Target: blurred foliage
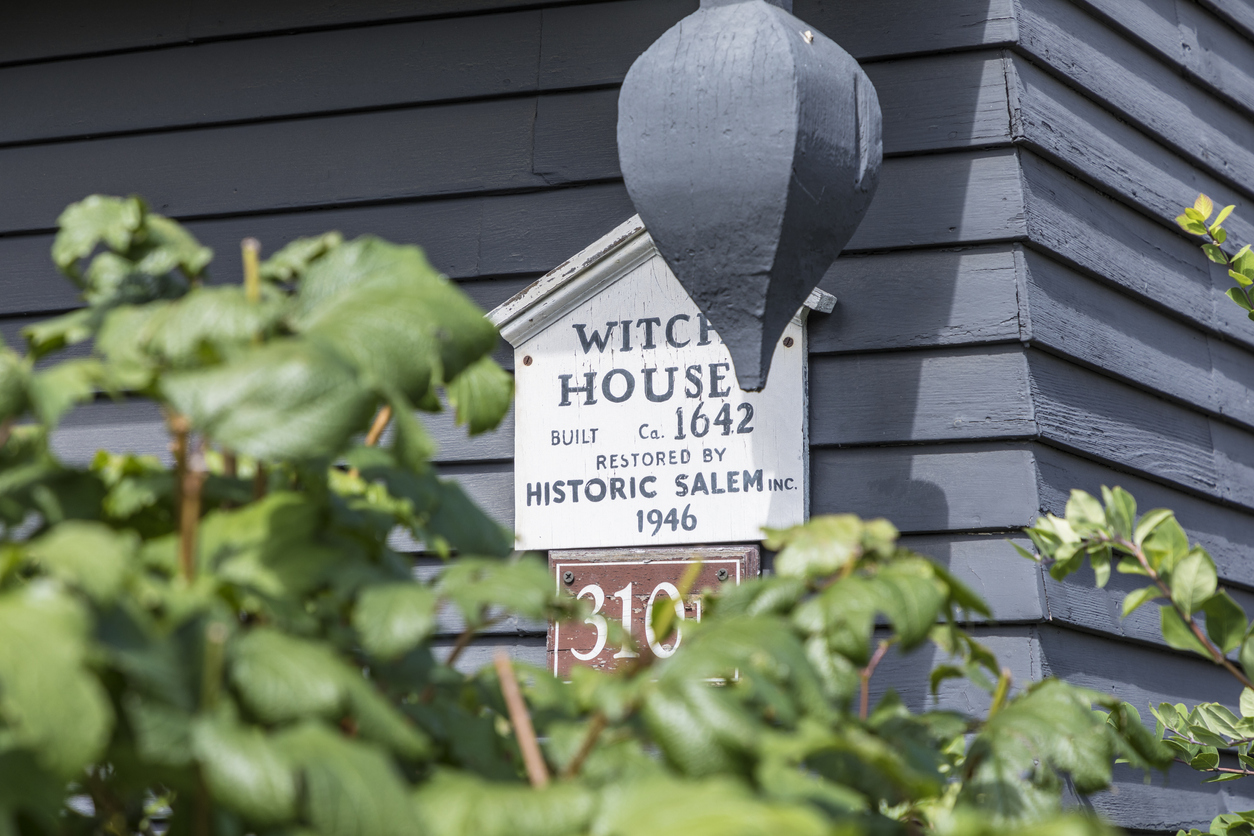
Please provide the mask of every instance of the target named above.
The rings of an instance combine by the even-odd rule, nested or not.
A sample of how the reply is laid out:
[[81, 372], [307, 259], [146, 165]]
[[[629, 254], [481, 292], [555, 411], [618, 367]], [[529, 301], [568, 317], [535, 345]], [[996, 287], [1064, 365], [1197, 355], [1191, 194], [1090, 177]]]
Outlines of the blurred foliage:
[[[512, 836], [710, 834], [1105, 834], [1108, 826], [1059, 804], [1064, 782], [1083, 794], [1107, 786], [1115, 758], [1149, 769], [1163, 767], [1184, 743], [1154, 739], [1132, 710], [1104, 695], [1053, 681], [1016, 686], [990, 653], [961, 628], [964, 619], [990, 617], [984, 602], [937, 564], [900, 547], [889, 523], [836, 515], [768, 534], [777, 572], [710, 597], [702, 623], [686, 625], [683, 647], [664, 660], [647, 652], [613, 673], [577, 667], [568, 683], [522, 665], [522, 699], [511, 698], [512, 666], [462, 673], [438, 638], [455, 615], [465, 627], [454, 655], [497, 618], [586, 618], [571, 597], [556, 595], [543, 561], [511, 552], [512, 539], [429, 464], [435, 447], [415, 412], [450, 401], [471, 433], [495, 427], [511, 405], [512, 379], [489, 358], [498, 336], [481, 312], [415, 248], [333, 234], [293, 242], [259, 265], [246, 247], [244, 287], [205, 284], [211, 253], [175, 222], [150, 212], [141, 200], [93, 196], [63, 213], [53, 260], [80, 287], [87, 307], [27, 329], [28, 352], [0, 349], [0, 835], [64, 833]], [[70, 467], [49, 450], [49, 433], [74, 406], [106, 396], [156, 402], [168, 421], [173, 461], [102, 450], [89, 467]], [[920, 650], [933, 685], [988, 691], [982, 716], [909, 709], [891, 690], [872, 700], [870, 680], [887, 655]], [[1224, 611], [1210, 575], [1164, 521], [1146, 533], [1159, 565], [1172, 565], [1182, 613]], [[426, 581], [388, 541], [399, 528], [447, 564]], [[1034, 536], [1074, 563], [1078, 541], [1051, 522]], [[1209, 714], [1195, 722], [1222, 736], [1239, 718]], [[1220, 633], [1224, 648], [1240, 645], [1245, 617]], [[386, 448], [373, 443], [389, 415], [395, 429]], [[1162, 727], [1195, 729], [1164, 709]], [[52, 363], [68, 346], [90, 343], [90, 350]], [[524, 772], [523, 752], [537, 753], [536, 771]], [[1217, 736], [1196, 743], [1213, 753]]]

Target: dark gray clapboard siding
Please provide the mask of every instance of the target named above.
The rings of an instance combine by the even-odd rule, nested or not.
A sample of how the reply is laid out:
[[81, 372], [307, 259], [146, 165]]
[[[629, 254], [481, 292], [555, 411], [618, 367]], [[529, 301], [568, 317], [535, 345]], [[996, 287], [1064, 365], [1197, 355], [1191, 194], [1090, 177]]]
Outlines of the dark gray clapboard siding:
[[875, 197], [861, 225], [846, 248], [846, 252], [1001, 241], [1021, 238], [1028, 232], [1023, 210], [1023, 195], [1017, 156], [1012, 149], [930, 155], [886, 160]]
[[613, 118], [597, 118], [614, 112], [617, 94], [613, 90], [537, 99], [530, 97], [369, 113], [0, 149], [4, 201], [0, 206], [0, 231], [47, 230], [65, 205], [91, 192], [144, 194], [158, 211], [177, 216], [231, 214], [491, 191], [536, 189], [564, 182], [618, 177]]
[[1193, 79], [1224, 97], [1235, 106], [1249, 111], [1254, 101], [1254, 55], [1248, 35], [1244, 36], [1193, 0], [1081, 0], [1082, 4], [1097, 13], [1109, 25], [1124, 32], [1170, 62], [1184, 69]]
[[[349, 237], [370, 233], [395, 242], [420, 244], [436, 267], [454, 278], [543, 274], [635, 213], [623, 185], [616, 183], [511, 195], [462, 198], [188, 222], [187, 227], [198, 239], [215, 250], [215, 260], [209, 271], [215, 281], [239, 282], [243, 279], [237, 248], [245, 237], [259, 238], [267, 255], [294, 238], [337, 229]], [[8, 314], [69, 309], [78, 305], [77, 289], [51, 264], [52, 234], [0, 237], [0, 312]], [[489, 308], [508, 298], [518, 287], [511, 283], [511, 290], [479, 302]]]
[[[850, 251], [1004, 241], [1022, 237], [1026, 231], [1017, 158], [1012, 150], [989, 150], [887, 160], [877, 194], [865, 222], [850, 244]], [[269, 171], [262, 182], [252, 184], [242, 175], [215, 189], [215, 195], [196, 198], [193, 185], [174, 176], [175, 169], [198, 181], [212, 177], [214, 159], [200, 161], [204, 166], [185, 171], [185, 159], [164, 159], [169, 167], [143, 175], [155, 209], [174, 215], [217, 209], [239, 211], [249, 204], [235, 193], [235, 183], [258, 204], [285, 204], [276, 208], [293, 208], [303, 199], [327, 204], [347, 200], [345, 193], [375, 192], [375, 198], [402, 190], [392, 162], [383, 158], [360, 164], [372, 173], [367, 180], [357, 179], [356, 172], [322, 171], [332, 183], [324, 187], [290, 161], [283, 172]], [[207, 230], [220, 230], [224, 252], [233, 251], [237, 241], [250, 234], [263, 235], [263, 244], [337, 227], [355, 232], [375, 231], [395, 240], [412, 240], [412, 233], [393, 231], [406, 222], [404, 206], [422, 214], [438, 232], [452, 227], [438, 220], [451, 206], [474, 214], [474, 204], [442, 201], [278, 214], [279, 234], [267, 234], [264, 218], [227, 218], [188, 223], [197, 237], [216, 246], [220, 239]], [[425, 193], [442, 188], [486, 189], [495, 177], [501, 182], [538, 182], [539, 175], [531, 174], [528, 149], [511, 146], [525, 131], [442, 161], [424, 161], [433, 178], [424, 181], [422, 171], [407, 178], [413, 191]], [[49, 185], [33, 171], [26, 176], [24, 188], [7, 193], [36, 200], [37, 207], [0, 206], [0, 222], [47, 227], [67, 203], [93, 191], [126, 194], [125, 172], [96, 170], [80, 159], [77, 175], [66, 175]], [[484, 218], [465, 234], [476, 240], [483, 230], [511, 232], [504, 240], [516, 245], [533, 235], [551, 235], [546, 220], [525, 218], [528, 197], [500, 208], [519, 211], [510, 227], [508, 217]], [[536, 152], [537, 167], [544, 161], [550, 178], [557, 169], [568, 175], [572, 166], [588, 164], [587, 174], [605, 173], [608, 160], [595, 163], [615, 147], [561, 160], [561, 149], [580, 145], [579, 128], [554, 140], [552, 154]], [[508, 157], [525, 168], [511, 171], [505, 160], [491, 160], [491, 171], [458, 171], [455, 166], [491, 153], [498, 142]], [[46, 275], [46, 263], [35, 245], [22, 244], [19, 251], [38, 264], [13, 271], [31, 276]], [[613, 201], [620, 220], [630, 215], [621, 186], [615, 185], [600, 194]], [[502, 105], [516, 108], [521, 99], [502, 102], [434, 108], [447, 111]], [[290, 122], [204, 131], [268, 129], [299, 124]], [[6, 153], [34, 152], [63, 146], [0, 150], [0, 161]], [[102, 140], [106, 143], [154, 140], [168, 135]], [[483, 265], [467, 266], [454, 273], [488, 272]], [[586, 241], [553, 260], [550, 267], [585, 245]], [[266, 160], [280, 160], [285, 151], [276, 147]], [[445, 129], [447, 142], [457, 144], [456, 130]], [[137, 172], [143, 159], [133, 158], [130, 173]], [[357, 153], [342, 149], [334, 153], [356, 158]], [[22, 237], [0, 236], [0, 248], [10, 239]], [[498, 208], [497, 202], [483, 202], [483, 207]], [[159, 183], [161, 173], [174, 179]], [[264, 191], [269, 183], [279, 194]], [[550, 200], [560, 204], [564, 199], [555, 195]], [[371, 114], [370, 118], [396, 114]]]
[[1183, 79], [1177, 71], [1133, 44], [1067, 0], [1027, 0], [1019, 5], [1019, 40], [1017, 46], [1044, 65], [1190, 158], [1197, 164], [1249, 193], [1254, 183], [1254, 147], [1247, 142], [1254, 124], [1240, 112]]
[[923, 250], [840, 257], [825, 276], [820, 286], [837, 296], [838, 302], [830, 314], [809, 313], [807, 338], [811, 354], [999, 342], [1020, 338], [1015, 257], [1011, 244], [992, 247], [944, 250]]
[[[138, 48], [273, 32], [327, 28], [378, 21], [417, 19], [537, 6], [554, 7], [544, 11], [560, 21], [563, 14], [578, 15], [582, 10], [570, 0], [378, 0], [351, 3], [282, 1], [261, 4], [237, 0], [205, 2], [144, 0], [128, 7], [128, 15], [106, 14], [97, 5], [78, 0], [61, 0], [42, 4], [9, 4], [0, 16], [0, 63]], [[890, 9], [837, 0], [796, 0], [794, 14], [830, 36], [861, 60], [892, 55], [925, 53], [1008, 43], [1015, 38], [1015, 21], [1009, 0], [957, 0], [942, 4], [918, 0], [904, 0]], [[676, 20], [697, 7], [695, 0], [666, 0], [665, 5]]]
[[1009, 144], [1010, 138], [1009, 110], [1003, 57], [999, 51], [954, 54], [867, 64], [865, 70], [875, 86], [883, 114], [883, 149], [886, 156], [967, 147], [986, 147]]
[[245, 0], [138, 0], [127, 5], [125, 16], [85, 0], [58, 0], [36, 4], [7, 4], [0, 12], [0, 64], [102, 52], [136, 49], [266, 33], [277, 33], [392, 20], [418, 19], [546, 6], [557, 7], [598, 0], [360, 0], [350, 3], [284, 0], [254, 4]]
[[1009, 84], [1017, 97], [1016, 139], [1110, 194], [1118, 196], [1134, 209], [1156, 217], [1173, 232], [1179, 231], [1173, 220], [1199, 192], [1211, 196], [1218, 206], [1233, 204], [1237, 207], [1225, 224], [1234, 242], [1254, 241], [1254, 204], [1240, 191], [1206, 173], [1093, 102], [1086, 99], [1019, 57], [1009, 62]]
[[811, 513], [854, 513], [866, 517], [886, 517], [906, 533], [1006, 531], [1030, 525], [1039, 510], [1032, 444], [998, 442], [879, 448], [816, 448], [811, 453]]
[[1222, 500], [1254, 509], [1254, 434], [1220, 422], [1046, 354], [1031, 351], [1032, 404], [1042, 437], [1063, 446]]
[[1209, 335], [1065, 267], [1035, 251], [1025, 249], [1023, 262], [1026, 272], [1028, 335], [1033, 344], [1043, 346], [1151, 390], [1186, 402], [1203, 410], [1254, 428], [1254, 356], [1247, 350]]
[[825, 33], [861, 61], [891, 56], [937, 52], [1010, 43], [1017, 38], [1017, 24], [1011, 0], [949, 0], [939, 3], [928, 0], [894, 0], [893, 4], [858, 2], [854, 0], [795, 0], [793, 10], [796, 16]]
[[1106, 196], [1026, 150], [1020, 156], [1026, 207], [1026, 225], [1031, 246], [1172, 311], [1201, 327], [1247, 345], [1254, 344], [1254, 334], [1244, 313], [1223, 295], [1232, 282], [1223, 268], [1213, 267], [1195, 243]]
[[[968, 585], [990, 605], [997, 624], [1040, 621], [1046, 614], [1041, 571], [1039, 566], [1017, 555], [1004, 535], [946, 535], [903, 536], [900, 545], [931, 557], [947, 567], [960, 580]], [[1019, 535], [1010, 538], [1012, 542], [1030, 550], [1033, 546], [1026, 536]]]
[[1248, 38], [1254, 39], [1254, 6], [1245, 0], [1199, 0], [1200, 4], [1209, 9], [1227, 22]]
[[1043, 445], [1034, 448], [1041, 511], [1062, 514], [1071, 490], [1080, 489], [1099, 496], [1101, 486], [1122, 486], [1136, 497], [1142, 512], [1153, 508], [1170, 508], [1176, 512], [1177, 518], [1188, 533], [1191, 541], [1199, 543], [1215, 558], [1220, 576], [1227, 582], [1254, 590], [1254, 514], [1231, 506], [1219, 505], [1214, 502], [1126, 472]]
[[1034, 436], [1037, 431], [1029, 389], [1027, 361], [1020, 345], [968, 348], [935, 351], [893, 352], [811, 358], [809, 372], [810, 443], [814, 445], [858, 445], [908, 441], [973, 440], [1002, 437], [1019, 438]]
[[663, 0], [623, 0], [592, 5], [440, 19], [186, 45], [178, 47], [0, 68], [0, 109], [7, 117], [0, 129], [0, 143], [242, 121], [507, 95], [620, 82], [633, 60], [684, 13], [682, 5]]

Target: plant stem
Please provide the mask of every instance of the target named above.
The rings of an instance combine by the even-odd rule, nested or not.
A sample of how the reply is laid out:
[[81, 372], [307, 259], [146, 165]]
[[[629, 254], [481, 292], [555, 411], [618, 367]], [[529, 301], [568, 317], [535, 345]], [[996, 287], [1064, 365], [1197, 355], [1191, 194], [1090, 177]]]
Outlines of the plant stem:
[[543, 788], [549, 783], [550, 777], [538, 743], [528, 710], [521, 694], [510, 659], [504, 650], [498, 650], [495, 659], [495, 665], [501, 685], [501, 691], [506, 703], [527, 771], [530, 782], [534, 788]]
[[893, 640], [881, 640], [868, 665], [859, 671], [860, 689], [859, 719], [866, 720], [868, 715], [869, 707], [869, 683], [878, 665], [884, 657]]
[[201, 506], [201, 492], [206, 476], [203, 466], [203, 450], [197, 452], [187, 463], [183, 476], [180, 506], [180, 565], [185, 579], [190, 583], [195, 580], [196, 568], [196, 548]]
[[206, 627], [204, 659], [202, 674], [202, 690], [201, 701], [203, 710], [212, 710], [217, 704], [224, 664], [224, 646], [228, 636], [227, 626], [220, 622], [212, 622]]
[[[1214, 767], [1214, 768], [1202, 770], [1196, 770], [1203, 772], [1213, 772], [1235, 774], [1246, 776], [1254, 775], [1254, 770], [1232, 768]], [[1180, 758], [1175, 758], [1173, 761], [1189, 765], [1189, 761]]]
[[464, 651], [472, 642], [480, 630], [492, 626], [501, 621], [503, 617], [496, 617], [483, 622], [480, 626], [468, 625], [459, 636], [452, 649], [449, 656], [445, 661], [445, 666], [452, 667]]
[[608, 720], [603, 712], [597, 710], [592, 718], [587, 732], [579, 750], [562, 773], [562, 778], [569, 779], [576, 777], [581, 770], [585, 761], [590, 754], [603, 731], [607, 727]]
[[0, 422], [0, 449], [5, 446], [11, 436], [12, 431], [17, 419], [12, 417]]
[[365, 439], [365, 445], [371, 447], [377, 444], [391, 419], [392, 415], [392, 409], [390, 405], [383, 405], [378, 411], [375, 417], [372, 425]]
[[1142, 568], [1171, 603], [1172, 607], [1211, 656], [1213, 662], [1222, 666], [1246, 688], [1254, 689], [1254, 683], [1228, 659], [1222, 650], [1213, 643], [1199, 624], [1174, 601], [1171, 590], [1151, 565], [1143, 550], [1133, 542], [1118, 538], [1111, 542], [1135, 557]]
[[259, 270], [259, 256], [260, 244], [258, 240], [252, 237], [244, 239], [241, 243], [246, 299], [251, 303], [255, 304], [260, 301], [261, 289]]
[[1009, 690], [1012, 680], [1011, 672], [1009, 668], [1003, 667], [997, 682], [988, 714], [986, 719], [991, 719], [1005, 704], [1009, 694]]

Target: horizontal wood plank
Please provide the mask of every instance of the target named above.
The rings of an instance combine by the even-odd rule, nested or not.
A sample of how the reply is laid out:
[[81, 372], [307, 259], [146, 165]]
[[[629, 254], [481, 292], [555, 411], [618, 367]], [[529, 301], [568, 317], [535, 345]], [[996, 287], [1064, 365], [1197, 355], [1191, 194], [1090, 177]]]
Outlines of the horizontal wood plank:
[[1198, 0], [1199, 4], [1205, 7], [1224, 20], [1249, 39], [1254, 40], [1254, 5], [1246, 0]]
[[1137, 211], [1153, 216], [1174, 233], [1180, 233], [1174, 220], [1199, 192], [1211, 196], [1217, 206], [1236, 205], [1225, 225], [1234, 241], [1254, 241], [1254, 202], [1241, 191], [1200, 169], [1195, 165], [1019, 57], [1008, 62], [1008, 81], [1017, 99], [1016, 140], [1099, 187], [1105, 193], [1117, 196]]
[[941, 4], [928, 0], [895, 0], [889, 12], [883, 5], [852, 0], [794, 0], [793, 11], [796, 16], [827, 34], [860, 61], [892, 56], [932, 53], [1012, 43], [1017, 38], [1017, 23], [1011, 0], [949, 0]]
[[1243, 381], [1215, 373], [1211, 345], [1229, 347], [1235, 354], [1233, 366], [1239, 369], [1250, 364], [1250, 353], [1214, 338], [1097, 281], [1069, 269], [1035, 251], [1026, 250], [1025, 257], [1031, 342], [1183, 401], [1210, 413], [1226, 415], [1254, 427], [1254, 411], [1249, 411], [1247, 388]]
[[1175, 68], [1157, 59], [1068, 0], [1031, 0], [1020, 5], [1018, 48], [1191, 160], [1197, 165], [1251, 195], [1254, 182], [1254, 148], [1247, 142], [1254, 123], [1242, 113], [1183, 78]]
[[1018, 239], [1027, 233], [1018, 160], [1014, 150], [1002, 149], [986, 151], [953, 153], [885, 160], [879, 186], [865, 217], [846, 248], [846, 252], [901, 248], [983, 243]]
[[[363, 0], [349, 4], [323, 0], [308, 2], [292, 0], [253, 3], [242, 0], [212, 0], [206, 3], [189, 0], [145, 0], [127, 7], [131, 13], [124, 17], [84, 0], [59, 0], [38, 4], [11, 4], [0, 16], [0, 64], [262, 34], [333, 28], [388, 21], [415, 20], [457, 15], [475, 15], [543, 5], [546, 16], [583, 15], [585, 6], [616, 5], [582, 0]], [[937, 52], [1008, 43], [1015, 38], [1016, 24], [1009, 0], [962, 0], [943, 4], [909, 0], [888, 16], [869, 6], [844, 0], [796, 0], [793, 11], [799, 18], [832, 37], [861, 61], [886, 56]], [[697, 0], [667, 0], [663, 5], [676, 20], [697, 8]], [[606, 21], [615, 22], [615, 11], [607, 10]], [[910, 20], [911, 26], [900, 26], [900, 20]]]
[[1034, 154], [1026, 151], [1021, 153], [1028, 236], [1031, 246], [1048, 252], [1053, 257], [1110, 282], [1199, 326], [1246, 345], [1254, 345], [1254, 335], [1242, 311], [1223, 295], [1231, 283], [1224, 269], [1212, 265], [1194, 242], [1106, 196]]
[[837, 296], [838, 302], [830, 314], [811, 312], [807, 320], [809, 349], [812, 354], [1000, 342], [1020, 337], [1015, 258], [1011, 244], [985, 248], [905, 251], [838, 258], [819, 286]]
[[1030, 437], [1036, 433], [1028, 379], [1028, 366], [1020, 345], [941, 350], [812, 357], [809, 374], [810, 443], [817, 445], [856, 445], [915, 441], [970, 440], [1003, 437]]
[[[1000, 624], [1039, 621], [1045, 617], [1042, 572], [1038, 565], [1018, 556], [1011, 547], [1004, 535], [945, 535], [906, 536], [899, 541], [902, 546], [919, 552], [939, 562], [982, 597], [991, 607], [995, 621]], [[1014, 543], [1030, 550], [1032, 546], [1026, 535], [1012, 538]]]
[[272, 0], [263, 4], [236, 0], [142, 0], [127, 4], [126, 14], [83, 0], [56, 0], [38, 4], [8, 4], [0, 12], [0, 64], [114, 51], [140, 49], [261, 34], [332, 28], [388, 21], [412, 20], [523, 9], [538, 6], [558, 7], [577, 4], [595, 4], [597, 0], [363, 0], [347, 4], [329, 0]]
[[[485, 98], [620, 83], [634, 59], [683, 14], [671, 0], [621, 0], [605, 3], [257, 37], [0, 68], [0, 110], [8, 115], [0, 129], [0, 144], [48, 139], [226, 123], [433, 103], [453, 99]], [[119, 98], [118, 90], [143, 91]]]
[[811, 513], [855, 513], [865, 517], [886, 517], [906, 533], [1001, 531], [1028, 526], [1039, 511], [1032, 451], [1029, 444], [952, 444], [885, 448], [814, 448], [811, 457]]
[[1000, 51], [982, 51], [867, 64], [865, 69], [876, 89], [883, 115], [883, 152], [892, 155], [971, 147], [986, 147], [1008, 144], [1011, 138], [1004, 61]]
[[[295, 238], [337, 229], [349, 237], [370, 233], [395, 242], [421, 245], [437, 268], [456, 279], [543, 274], [635, 213], [621, 183], [511, 195], [475, 197], [188, 222], [188, 230], [217, 254], [209, 272], [214, 281], [237, 283], [243, 280], [237, 247], [244, 237], [255, 237], [263, 243], [263, 256]], [[78, 305], [77, 290], [54, 267], [50, 258], [51, 234], [0, 237], [0, 314], [64, 310]], [[515, 289], [498, 298], [492, 295], [490, 308], [521, 288], [510, 284]]]
[[1093, 12], [1107, 24], [1153, 51], [1156, 55], [1185, 70], [1191, 78], [1229, 101], [1233, 106], [1250, 112], [1254, 101], [1254, 47], [1248, 34], [1243, 34], [1229, 23], [1193, 0], [1080, 0], [1080, 4]]

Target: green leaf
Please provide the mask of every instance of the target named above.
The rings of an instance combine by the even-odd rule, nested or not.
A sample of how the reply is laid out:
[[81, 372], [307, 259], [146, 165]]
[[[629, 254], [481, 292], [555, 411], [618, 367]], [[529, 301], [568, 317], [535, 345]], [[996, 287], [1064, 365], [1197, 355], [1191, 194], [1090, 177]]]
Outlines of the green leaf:
[[438, 772], [415, 793], [415, 809], [422, 827], [417, 830], [429, 836], [573, 836], [587, 832], [597, 805], [597, 796], [587, 788], [571, 783], [558, 784], [539, 791], [520, 785], [485, 781], [472, 774], [447, 770]]
[[315, 237], [299, 238], [287, 244], [269, 258], [260, 264], [260, 276], [264, 279], [272, 281], [287, 282], [302, 276], [313, 262], [343, 243], [343, 236], [338, 232], [331, 231]]
[[397, 394], [390, 400], [395, 430], [393, 446], [397, 461], [417, 473], [425, 472], [436, 451], [436, 444], [414, 412], [413, 406], [401, 395]]
[[513, 550], [514, 542], [513, 534], [501, 526], [478, 507], [455, 480], [438, 480], [439, 504], [428, 520], [427, 532], [463, 553], [502, 557], [506, 556]]
[[455, 409], [457, 424], [467, 424], [470, 436], [495, 429], [508, 412], [513, 398], [515, 380], [489, 356], [484, 356], [468, 367], [446, 385], [447, 397]]
[[1162, 596], [1162, 592], [1155, 586], [1148, 586], [1136, 590], [1128, 594], [1124, 599], [1122, 607], [1122, 617], [1126, 618], [1139, 607], [1148, 602]]
[[128, 723], [135, 737], [137, 754], [143, 759], [156, 765], [180, 767], [190, 763], [192, 755], [192, 731], [193, 715], [189, 712], [169, 705], [162, 701], [142, 695], [137, 690], [131, 690], [124, 696], [123, 705]]
[[415, 832], [415, 817], [405, 783], [387, 756], [375, 746], [347, 738], [320, 725], [307, 723], [277, 736], [275, 743], [291, 765], [301, 772], [305, 789], [301, 802], [303, 817], [323, 836], [412, 836]]
[[296, 638], [269, 628], [255, 628], [235, 639], [230, 648], [230, 678], [247, 706], [265, 722], [274, 723], [318, 717], [335, 718], [343, 712], [346, 696], [346, 680], [353, 674], [327, 645]]
[[1219, 246], [1211, 243], [1205, 243], [1200, 246], [1210, 261], [1219, 264], [1228, 264], [1228, 259]]
[[1192, 651], [1210, 659], [1210, 655], [1206, 648], [1172, 607], [1165, 606], [1160, 608], [1160, 622], [1162, 635], [1167, 644], [1175, 649]]
[[1240, 699], [1240, 708], [1242, 716], [1247, 718], [1254, 717], [1254, 689], [1243, 688]]
[[84, 608], [48, 582], [42, 582], [0, 595], [0, 689], [0, 716], [7, 722], [6, 736], [14, 743], [31, 748], [45, 767], [68, 779], [102, 755], [113, 726], [113, 715], [106, 692], [88, 668], [90, 618]]
[[1213, 200], [1203, 193], [1198, 195], [1193, 206], [1194, 210], [1199, 213], [1201, 221], [1209, 218], [1213, 211], [1214, 207]]
[[312, 264], [301, 282], [292, 323], [298, 331], [326, 342], [381, 388], [398, 390], [412, 401], [420, 402], [435, 383], [453, 380], [471, 364], [494, 349], [498, 334], [479, 308], [454, 285], [432, 268], [419, 248], [395, 245], [367, 236], [339, 246]]
[[1142, 516], [1135, 528], [1132, 541], [1138, 546], [1142, 545], [1147, 537], [1166, 521], [1174, 518], [1174, 513], [1167, 509], [1153, 509]]
[[1242, 288], [1246, 288], [1253, 284], [1254, 284], [1254, 279], [1242, 273], [1240, 273], [1230, 269], [1229, 274]]
[[1251, 303], [1245, 291], [1240, 288], [1229, 288], [1224, 294], [1245, 311], [1252, 311]]
[[93, 399], [98, 383], [102, 380], [103, 369], [98, 360], [85, 358], [62, 362], [44, 371], [37, 372], [30, 377], [29, 390], [32, 407], [38, 418], [49, 427], [55, 427], [66, 413], [76, 405]]
[[342, 449], [352, 434], [367, 420], [374, 405], [374, 396], [363, 386], [356, 370], [327, 348], [311, 341], [287, 339], [248, 351], [232, 362], [202, 370], [171, 373], [160, 383], [173, 408], [191, 418], [194, 426], [237, 452], [261, 459], [329, 458]]
[[213, 799], [242, 816], [250, 822], [262, 825], [278, 824], [291, 820], [296, 814], [298, 791], [295, 775], [278, 749], [258, 728], [241, 726], [218, 718], [203, 718], [194, 725], [192, 737], [193, 750]]
[[1206, 628], [1209, 638], [1226, 654], [1239, 647], [1248, 628], [1246, 613], [1230, 596], [1226, 591], [1220, 590], [1205, 603], [1202, 609], [1206, 616]]
[[1193, 207], [1187, 207], [1184, 212], [1185, 216], [1194, 221], [1205, 221], [1209, 217], [1197, 208]]
[[25, 409], [27, 405], [28, 372], [25, 363], [13, 352], [0, 345], [0, 421], [19, 416]]
[[1108, 523], [1115, 532], [1121, 537], [1130, 539], [1133, 531], [1133, 523], [1136, 518], [1136, 501], [1127, 491], [1117, 486], [1112, 490], [1103, 486], [1102, 491], [1106, 507], [1106, 516]]
[[101, 242], [117, 252], [129, 249], [133, 237], [140, 228], [144, 213], [142, 202], [136, 197], [124, 198], [92, 195], [64, 210], [58, 219], [59, 230], [52, 248], [53, 260], [62, 271], [70, 275], [76, 275], [75, 265], [77, 261], [90, 255]]
[[1235, 205], [1228, 205], [1221, 210], [1214, 222], [1215, 225], [1219, 225], [1228, 218], [1235, 208]]
[[1157, 573], [1169, 575], [1174, 568], [1189, 552], [1189, 545], [1187, 535], [1174, 517], [1160, 523], [1142, 543], [1142, 547], [1148, 562]]
[[1203, 236], [1207, 234], [1207, 228], [1205, 224], [1198, 220], [1191, 218], [1186, 214], [1182, 214], [1175, 219], [1178, 225], [1185, 231], [1195, 235]]
[[1219, 758], [1218, 753], [1215, 746], [1209, 746], [1203, 748], [1199, 754], [1189, 761], [1189, 765], [1196, 770], [1202, 771], [1206, 771], [1214, 769], [1219, 765]]
[[116, 531], [101, 523], [93, 521], [68, 520], [55, 527], [47, 534], [32, 542], [29, 548], [30, 554], [55, 576], [82, 589], [95, 600], [103, 604], [110, 604], [118, 597], [139, 544], [139, 538], [131, 531]]
[[1199, 549], [1191, 552], [1176, 565], [1170, 576], [1170, 585], [1173, 602], [1188, 616], [1201, 609], [1208, 599], [1215, 594], [1217, 586], [1217, 574], [1213, 561], [1207, 553]]
[[53, 351], [85, 341], [94, 335], [99, 325], [102, 312], [93, 308], [80, 308], [69, 313], [41, 321], [22, 329], [22, 334], [33, 357], [37, 359]]
[[1244, 638], [1239, 653], [1239, 660], [1248, 678], [1254, 675], [1254, 633]]
[[849, 514], [817, 516], [804, 524], [787, 529], [767, 529], [766, 548], [778, 551], [775, 564], [776, 574], [785, 577], [811, 578], [829, 575], [838, 571], [850, 561], [856, 559], [860, 551], [863, 523], [858, 517]]
[[1208, 229], [1208, 230], [1216, 243], [1221, 244], [1225, 242], [1227, 238], [1227, 231], [1217, 224], [1215, 224]]
[[1086, 492], [1072, 489], [1065, 508], [1065, 515], [1069, 523], [1074, 527], [1081, 525], [1105, 526], [1106, 522], [1106, 515], [1100, 502], [1094, 497]]
[[363, 648], [371, 655], [380, 659], [391, 659], [401, 656], [429, 637], [435, 628], [437, 598], [431, 590], [419, 584], [410, 582], [370, 586], [361, 592], [353, 611], [352, 622]]
[[1231, 261], [1234, 269], [1245, 274], [1249, 274], [1254, 267], [1254, 254], [1251, 253], [1251, 246], [1247, 244], [1240, 249], [1233, 257]]

